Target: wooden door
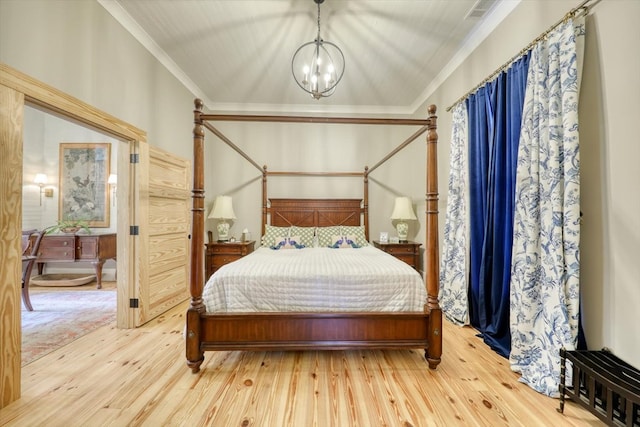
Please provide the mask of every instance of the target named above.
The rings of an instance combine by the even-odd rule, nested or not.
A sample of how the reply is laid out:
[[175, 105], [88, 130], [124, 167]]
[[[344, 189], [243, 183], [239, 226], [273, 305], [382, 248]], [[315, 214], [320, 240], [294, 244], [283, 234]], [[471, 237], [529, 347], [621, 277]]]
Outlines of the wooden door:
[[138, 268], [137, 275], [137, 297], [131, 299], [130, 306], [137, 311], [136, 326], [140, 326], [168, 310], [189, 297], [189, 240], [191, 213], [190, 181], [191, 175], [191, 162], [143, 142], [137, 146], [137, 165], [134, 160], [136, 172], [135, 192], [138, 199], [136, 216], [137, 228], [133, 226], [132, 235], [137, 235], [136, 256]]

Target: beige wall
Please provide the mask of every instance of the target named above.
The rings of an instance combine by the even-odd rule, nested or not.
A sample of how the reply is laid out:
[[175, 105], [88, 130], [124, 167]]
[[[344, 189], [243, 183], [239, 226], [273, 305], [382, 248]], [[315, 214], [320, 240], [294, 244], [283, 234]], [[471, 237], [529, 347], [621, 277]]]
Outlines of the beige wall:
[[636, 122], [640, 116], [640, 56], [638, 50], [640, 31], [637, 21], [640, 16], [640, 2], [629, 0], [608, 0], [596, 6], [592, 17], [588, 21], [587, 47], [580, 108], [582, 132], [584, 168], [582, 175], [584, 201], [583, 268], [585, 309], [596, 315], [585, 323], [594, 345], [608, 347], [635, 366], [640, 366], [640, 329], [637, 321], [640, 304], [640, 169], [637, 164], [640, 152]]
[[[584, 215], [581, 230], [581, 282], [584, 325], [589, 347], [594, 350], [607, 346], [616, 354], [635, 366], [640, 366], [640, 329], [637, 325], [637, 311], [640, 306], [640, 257], [640, 190], [640, 168], [636, 167], [640, 151], [635, 123], [640, 115], [640, 57], [637, 46], [640, 36], [637, 20], [640, 16], [640, 2], [633, 0], [606, 0], [595, 5], [586, 20], [587, 30], [580, 104], [581, 167], [582, 209]], [[446, 205], [446, 179], [449, 167], [447, 143], [450, 139], [451, 114], [443, 111], [558, 20], [579, 2], [572, 0], [539, 0], [521, 2], [508, 17], [426, 101], [440, 106], [440, 149], [439, 168], [442, 213]]]
[[193, 155], [191, 143], [193, 95], [176, 79], [101, 6], [96, 1], [1, 0], [0, 5], [0, 61], [30, 76], [50, 85], [147, 132], [149, 143], [189, 159]]

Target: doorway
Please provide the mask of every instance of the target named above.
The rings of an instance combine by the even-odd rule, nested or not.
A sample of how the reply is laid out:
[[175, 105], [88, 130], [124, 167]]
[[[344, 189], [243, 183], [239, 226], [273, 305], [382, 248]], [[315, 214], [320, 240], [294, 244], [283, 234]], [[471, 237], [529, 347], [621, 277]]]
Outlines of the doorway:
[[[22, 230], [39, 230], [51, 228], [61, 219], [83, 219], [88, 226], [93, 219], [89, 229], [78, 231], [78, 246], [90, 239], [116, 238], [117, 234], [117, 162], [119, 149], [127, 149], [126, 143], [33, 106], [26, 105], [24, 109], [23, 131]], [[96, 274], [93, 260], [82, 260], [87, 254], [75, 253], [70, 260], [64, 261], [66, 252], [59, 253], [58, 243], [77, 237], [52, 230], [41, 244], [41, 250], [50, 261], [33, 269], [28, 288], [33, 311], [27, 310], [23, 302], [22, 311], [22, 365], [30, 363], [103, 325], [115, 323], [117, 311], [116, 260], [109, 259], [99, 266], [100, 274]], [[94, 162], [83, 161], [75, 170], [66, 171], [62, 154], [93, 153], [92, 146], [100, 147], [99, 153], [108, 156], [98, 156]], [[116, 248], [112, 244], [109, 256], [115, 256]], [[64, 174], [72, 179], [63, 185]], [[101, 227], [95, 227], [96, 218], [100, 219]], [[64, 210], [65, 205], [70, 207], [68, 214]], [[66, 196], [60, 193], [66, 189]]]
[[[0, 184], [0, 222], [2, 229], [0, 236], [0, 246], [3, 256], [3, 273], [0, 277], [0, 300], [4, 301], [0, 319], [3, 326], [0, 332], [0, 345], [4, 349], [0, 355], [0, 387], [3, 391], [0, 402], [0, 409], [19, 398], [21, 393], [21, 308], [20, 290], [15, 283], [20, 283], [21, 265], [21, 250], [22, 210], [23, 130], [25, 103], [108, 134], [129, 145], [146, 142], [146, 133], [81, 101], [5, 65], [0, 63], [0, 73], [2, 80], [0, 87], [0, 127], [3, 131], [0, 147], [0, 161], [2, 165]], [[130, 197], [130, 172], [127, 164], [128, 150], [118, 150], [118, 173], [120, 181], [129, 184], [118, 187], [119, 200], [127, 200], [127, 209], [121, 209], [118, 218], [118, 234], [123, 236], [117, 243], [118, 328], [135, 328], [135, 312], [127, 304], [136, 291], [135, 242], [129, 235], [127, 226], [130, 222], [130, 216], [134, 214], [137, 203], [135, 197]]]
[[[3, 349], [0, 355], [0, 409], [19, 398], [21, 393], [21, 304], [20, 292], [21, 252], [24, 118], [26, 106], [34, 107], [118, 140], [117, 166], [118, 184], [117, 195], [121, 208], [117, 210], [117, 328], [135, 328], [188, 298], [188, 233], [190, 226], [188, 219], [190, 161], [148, 145], [145, 132], [8, 66], [0, 62], [0, 128], [3, 132], [0, 147], [0, 229], [0, 250], [3, 255], [2, 272], [0, 276], [0, 298], [3, 302], [3, 309], [0, 313], [0, 345]], [[166, 259], [161, 252], [169, 240], [182, 251], [168, 263], [154, 261]], [[178, 215], [157, 216], [160, 207]]]

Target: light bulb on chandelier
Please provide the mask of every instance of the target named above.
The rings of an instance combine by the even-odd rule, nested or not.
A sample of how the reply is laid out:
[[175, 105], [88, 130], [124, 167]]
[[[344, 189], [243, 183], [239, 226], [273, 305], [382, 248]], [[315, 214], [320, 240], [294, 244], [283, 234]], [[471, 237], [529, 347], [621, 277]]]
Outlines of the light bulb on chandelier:
[[333, 43], [323, 40], [320, 36], [320, 5], [325, 0], [313, 0], [318, 6], [318, 28], [316, 40], [304, 44], [297, 49], [292, 59], [292, 73], [297, 84], [315, 99], [331, 96], [334, 92], [344, 73], [345, 65], [344, 55], [338, 46]]

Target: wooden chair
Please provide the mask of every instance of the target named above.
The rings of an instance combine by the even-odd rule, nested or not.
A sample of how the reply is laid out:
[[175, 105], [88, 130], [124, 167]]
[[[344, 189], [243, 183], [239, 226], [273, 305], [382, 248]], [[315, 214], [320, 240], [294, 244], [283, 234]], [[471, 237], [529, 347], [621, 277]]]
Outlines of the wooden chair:
[[[39, 247], [42, 239], [45, 233], [45, 230], [37, 231], [39, 230], [23, 230], [22, 235], [22, 299], [25, 306], [28, 311], [34, 311], [29, 296], [29, 284], [33, 267], [37, 260]], [[35, 234], [37, 235], [36, 239], [33, 242], [30, 237]]]

